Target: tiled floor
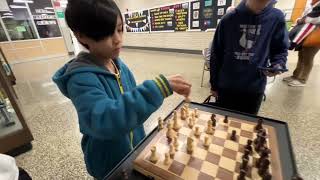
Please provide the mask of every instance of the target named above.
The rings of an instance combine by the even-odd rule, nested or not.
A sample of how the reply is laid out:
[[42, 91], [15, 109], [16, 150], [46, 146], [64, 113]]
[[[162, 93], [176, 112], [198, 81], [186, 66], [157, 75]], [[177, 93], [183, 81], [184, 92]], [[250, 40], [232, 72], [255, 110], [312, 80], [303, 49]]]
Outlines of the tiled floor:
[[[68, 58], [57, 58], [59, 59], [38, 61], [14, 65], [13, 68], [18, 80], [16, 88], [22, 108], [35, 139], [33, 142], [33, 150], [21, 155], [16, 158], [18, 165], [26, 169], [32, 176], [35, 180], [52, 179], [91, 179], [86, 171], [80, 146], [81, 135], [78, 128], [76, 112], [69, 100], [62, 96], [55, 85], [51, 81], [51, 77], [54, 72], [68, 60]], [[317, 64], [314, 68], [309, 82], [306, 88], [290, 88], [285, 84], [281, 82], [281, 78], [277, 78], [275, 83], [268, 85], [267, 94], [267, 100], [263, 105], [261, 109], [260, 115], [285, 121], [289, 123], [292, 140], [298, 166], [300, 172], [305, 179], [311, 180], [320, 179], [320, 173], [318, 169], [320, 166], [320, 145], [319, 141], [320, 133], [320, 111], [320, 97], [319, 93], [320, 85], [320, 68], [319, 64], [320, 60], [319, 55], [316, 60]], [[200, 83], [202, 71], [202, 63], [201, 56], [197, 55], [166, 53], [147, 51], [124, 50], [121, 56], [134, 73], [138, 82], [152, 78], [161, 72], [166, 75], [178, 73], [183, 75], [193, 84], [192, 91], [192, 101], [201, 102], [205, 99], [209, 92], [209, 84], [205, 82], [205, 87], [201, 88]], [[156, 125], [155, 118], [159, 116], [164, 116], [174, 108], [183, 98], [176, 96], [172, 96], [166, 100], [162, 108], [151, 117], [145, 125], [148, 132]], [[289, 65], [292, 70], [296, 60], [296, 54], [291, 53], [289, 59]], [[206, 82], [208, 79], [208, 74], [206, 74]]]

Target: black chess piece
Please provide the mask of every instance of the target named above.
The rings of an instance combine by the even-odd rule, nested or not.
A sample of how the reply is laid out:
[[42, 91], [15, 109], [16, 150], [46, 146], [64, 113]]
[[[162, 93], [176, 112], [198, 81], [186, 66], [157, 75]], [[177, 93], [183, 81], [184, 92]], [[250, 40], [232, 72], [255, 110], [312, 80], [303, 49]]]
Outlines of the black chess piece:
[[258, 172], [259, 175], [262, 176], [266, 173], [268, 172], [270, 164], [270, 160], [268, 159], [263, 159], [260, 164], [260, 166]]
[[249, 151], [251, 155], [253, 153], [252, 142], [253, 144], [252, 140], [248, 140], [247, 142], [247, 146], [246, 144], [245, 149]]
[[214, 120], [210, 119], [212, 120], [212, 126], [215, 127], [216, 127], [216, 119], [212, 119]]
[[243, 157], [242, 162], [240, 166], [240, 170], [242, 170], [242, 169], [247, 171], [248, 169], [248, 165], [249, 159], [245, 158], [244, 159]]
[[263, 125], [263, 119], [259, 119], [257, 125], [255, 126], [255, 130], [258, 131], [261, 129], [263, 129], [262, 123]]
[[211, 118], [212, 121], [214, 121], [216, 116], [214, 113], [212, 113]]
[[236, 134], [236, 130], [232, 130], [232, 134], [231, 134], [230, 138], [232, 141], [236, 141], [237, 139]]
[[262, 176], [262, 180], [272, 180], [272, 175], [268, 172], [267, 172]]
[[244, 159], [249, 159], [249, 152], [247, 151], [246, 150], [242, 157], [242, 161]]
[[127, 172], [124, 168], [122, 171], [122, 175], [124, 180], [129, 180], [129, 177]]
[[240, 172], [237, 178], [237, 180], [245, 180], [245, 176], [246, 178], [247, 171], [243, 170], [240, 170]]
[[261, 167], [261, 163], [265, 160], [263, 159], [267, 159], [269, 157], [270, 151], [270, 150], [266, 148], [264, 149], [260, 152], [260, 157], [256, 162], [256, 164], [255, 164], [257, 168], [260, 168]]
[[228, 121], [228, 116], [226, 115], [223, 122], [226, 123], [228, 123], [229, 119]]

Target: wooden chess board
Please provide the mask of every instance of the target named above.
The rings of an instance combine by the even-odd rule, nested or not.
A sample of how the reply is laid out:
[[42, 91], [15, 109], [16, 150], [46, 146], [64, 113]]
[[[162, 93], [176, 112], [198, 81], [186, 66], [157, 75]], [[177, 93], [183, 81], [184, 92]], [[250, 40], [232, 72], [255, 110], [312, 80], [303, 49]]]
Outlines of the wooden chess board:
[[[199, 116], [193, 129], [189, 128], [186, 120], [180, 120], [180, 113], [177, 114], [182, 127], [178, 132], [178, 138], [179, 146], [173, 158], [168, 165], [164, 165], [165, 153], [169, 152], [169, 143], [166, 136], [167, 128], [162, 129], [158, 133], [137, 157], [134, 162], [134, 169], [145, 175], [156, 179], [171, 180], [180, 180], [184, 179], [191, 180], [206, 180], [210, 179], [221, 180], [230, 180], [237, 179], [240, 170], [241, 158], [244, 152], [244, 147], [247, 143], [248, 139], [254, 140], [256, 137], [256, 132], [254, 131], [255, 123], [230, 117], [228, 123], [223, 122], [224, 116], [217, 114], [215, 119], [217, 120], [215, 130], [213, 135], [206, 134], [205, 131], [207, 124], [211, 117], [210, 113], [198, 110]], [[266, 131], [268, 136], [267, 141], [267, 146], [272, 151], [269, 158], [271, 162], [270, 167], [270, 171], [273, 180], [282, 180], [282, 173], [277, 141], [276, 132], [273, 127], [266, 125], [262, 125]], [[254, 166], [255, 162], [259, 157], [258, 153], [254, 151], [249, 160], [249, 168], [246, 179], [262, 179], [258, 174], [258, 169]], [[150, 150], [152, 146], [156, 147], [159, 160], [155, 163], [150, 162], [149, 158], [151, 154]], [[194, 150], [192, 154], [187, 153], [187, 137], [193, 137], [194, 141]], [[208, 149], [203, 146], [205, 136], [209, 136], [212, 141]], [[197, 125], [200, 128], [201, 134], [198, 138], [194, 136], [194, 130]], [[230, 135], [234, 129], [237, 133], [237, 141], [230, 140]], [[171, 121], [173, 114], [168, 120]], [[194, 110], [190, 109], [190, 112]]]

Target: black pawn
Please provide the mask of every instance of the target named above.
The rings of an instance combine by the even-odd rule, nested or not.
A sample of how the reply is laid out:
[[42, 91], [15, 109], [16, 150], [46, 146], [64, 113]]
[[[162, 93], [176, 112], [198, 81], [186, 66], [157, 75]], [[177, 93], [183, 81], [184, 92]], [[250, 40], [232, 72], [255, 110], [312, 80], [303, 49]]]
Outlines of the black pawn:
[[228, 116], [225, 116], [223, 123], [224, 121], [224, 123], [228, 123]]
[[249, 151], [245, 151], [242, 157], [242, 161], [244, 159], [249, 159]]
[[248, 172], [244, 170], [240, 170], [240, 174], [238, 175], [237, 180], [245, 180], [245, 178], [247, 173]]
[[236, 135], [236, 131], [234, 130], [232, 130], [232, 134], [231, 134], [230, 138], [232, 141], [236, 141], [237, 139]]
[[263, 159], [261, 163], [260, 162], [260, 166], [258, 172], [259, 175], [262, 176], [266, 173], [268, 173], [269, 168], [270, 164], [270, 160], [268, 159]]
[[248, 169], [248, 165], [249, 159], [245, 158], [242, 159], [242, 164], [240, 166], [240, 170], [244, 170], [247, 171]]
[[214, 121], [216, 116], [217, 115], [213, 114], [211, 116], [211, 120]]
[[258, 131], [261, 129], [263, 129], [262, 125], [263, 123], [263, 119], [259, 119], [257, 125], [255, 126], [255, 130]]

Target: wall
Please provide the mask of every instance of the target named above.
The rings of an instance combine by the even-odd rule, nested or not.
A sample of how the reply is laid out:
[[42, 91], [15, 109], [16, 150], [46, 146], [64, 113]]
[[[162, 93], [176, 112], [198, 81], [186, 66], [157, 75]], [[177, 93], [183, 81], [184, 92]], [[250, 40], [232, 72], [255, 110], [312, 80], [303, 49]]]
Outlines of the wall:
[[[197, 50], [201, 50], [208, 47], [208, 45], [213, 38], [214, 32], [177, 32], [175, 33], [159, 33], [143, 34], [129, 33], [125, 33], [124, 40], [124, 45], [127, 46], [152, 47], [170, 48], [177, 49]], [[122, 12], [126, 12], [127, 8], [130, 11], [146, 9], [158, 6], [169, 4], [184, 2], [188, 2], [188, 0], [160, 0], [156, 1], [144, 0], [116, 0]], [[278, 0], [277, 7], [281, 9], [286, 9], [294, 7], [294, 0]], [[234, 1], [240, 1], [236, 0]]]
[[[129, 33], [125, 33], [124, 40], [124, 45], [127, 46], [153, 47], [169, 48], [176, 49], [197, 50], [201, 50], [208, 47], [208, 45], [213, 38], [213, 32], [177, 32], [175, 33], [159, 33], [143, 34]], [[183, 2], [187, 2], [189, 1], [173, 0], [161, 0], [157, 1], [145, 0], [119, 0], [117, 1], [122, 12], [126, 12], [126, 8], [130, 11], [146, 9], [158, 6]]]

